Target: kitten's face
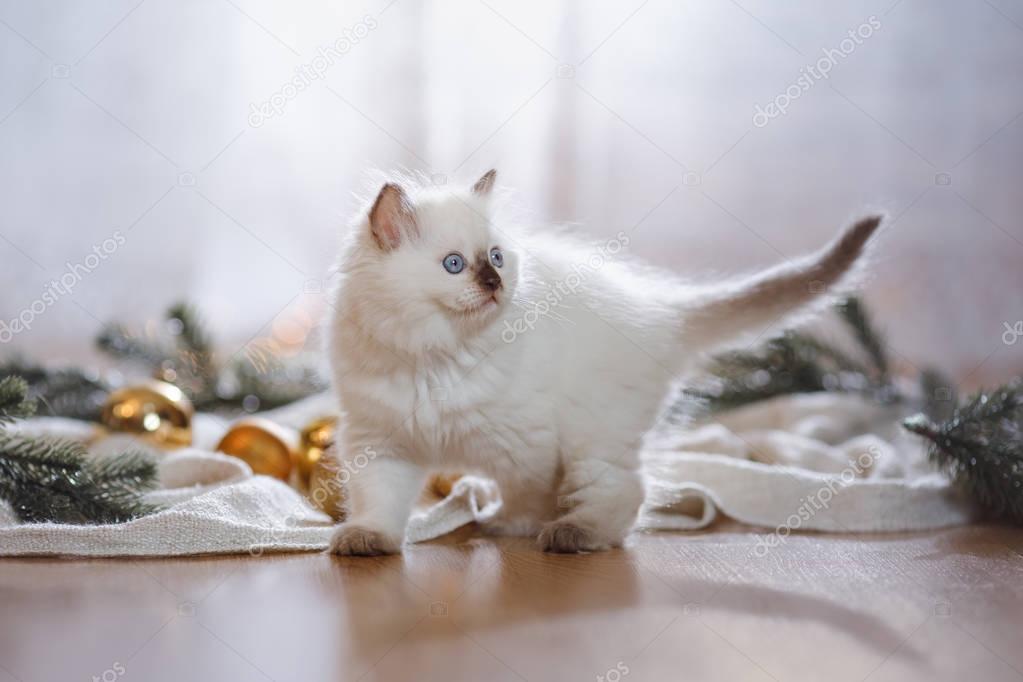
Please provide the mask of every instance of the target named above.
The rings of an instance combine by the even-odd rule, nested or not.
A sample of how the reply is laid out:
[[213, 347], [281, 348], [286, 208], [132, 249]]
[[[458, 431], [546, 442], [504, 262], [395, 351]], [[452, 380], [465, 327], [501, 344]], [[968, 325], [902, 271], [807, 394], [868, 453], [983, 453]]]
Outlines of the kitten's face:
[[408, 240], [389, 253], [382, 264], [382, 278], [402, 290], [402, 297], [414, 311], [432, 310], [455, 326], [472, 328], [493, 320], [508, 303], [518, 280], [518, 257], [507, 242], [489, 225], [484, 204], [469, 198], [455, 198], [448, 194], [418, 199], [414, 206], [418, 236]]
[[492, 324], [509, 305], [519, 279], [518, 256], [490, 223], [488, 196], [494, 177], [491, 171], [468, 192], [426, 189], [410, 194], [396, 184], [385, 185], [370, 211], [365, 263], [360, 269], [356, 305], [363, 311], [362, 316], [381, 340], [411, 350], [433, 347], [449, 347], [475, 335]]

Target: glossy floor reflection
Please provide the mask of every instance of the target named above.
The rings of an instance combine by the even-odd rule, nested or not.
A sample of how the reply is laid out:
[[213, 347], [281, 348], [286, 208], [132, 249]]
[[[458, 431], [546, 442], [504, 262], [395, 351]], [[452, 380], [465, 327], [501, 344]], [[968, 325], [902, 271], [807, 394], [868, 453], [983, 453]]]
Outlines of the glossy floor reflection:
[[569, 679], [690, 680], [1008, 680], [1023, 679], [1019, 634], [1023, 628], [1023, 530], [983, 526], [919, 534], [792, 537], [762, 557], [753, 552], [760, 532], [731, 524], [703, 534], [635, 534], [625, 550], [585, 556], [554, 556], [537, 553], [527, 541], [480, 538], [467, 529], [438, 542], [414, 546], [402, 557], [344, 560], [319, 554], [160, 560], [0, 560], [0, 681], [104, 680], [394, 680], [565, 680]]

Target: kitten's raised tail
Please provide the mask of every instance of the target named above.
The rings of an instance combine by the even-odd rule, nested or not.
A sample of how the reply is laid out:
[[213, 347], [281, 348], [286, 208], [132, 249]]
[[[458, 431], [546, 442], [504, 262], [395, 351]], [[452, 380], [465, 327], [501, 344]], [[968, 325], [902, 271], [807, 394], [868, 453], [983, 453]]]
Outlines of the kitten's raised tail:
[[797, 322], [799, 316], [811, 313], [831, 303], [842, 294], [841, 287], [848, 284], [872, 236], [883, 221], [883, 215], [874, 215], [861, 219], [843, 231], [839, 237], [821, 251], [774, 267], [746, 278], [728, 282], [689, 298], [684, 306], [683, 343], [685, 348], [700, 351], [714, 350], [724, 346], [749, 342], [749, 335], [761, 335], [770, 329], [780, 330]]

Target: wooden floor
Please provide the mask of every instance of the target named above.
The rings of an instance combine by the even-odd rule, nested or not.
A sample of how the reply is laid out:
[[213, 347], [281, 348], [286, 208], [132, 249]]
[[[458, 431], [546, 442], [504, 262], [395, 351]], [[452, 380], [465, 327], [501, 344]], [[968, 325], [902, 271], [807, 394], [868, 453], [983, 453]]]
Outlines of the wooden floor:
[[204, 680], [487, 680], [788, 680], [1023, 680], [1023, 531], [991, 526], [884, 536], [795, 535], [765, 553], [755, 551], [761, 532], [729, 524], [703, 534], [634, 534], [625, 550], [585, 556], [544, 556], [525, 541], [483, 539], [466, 530], [438, 542], [414, 546], [402, 557], [344, 560], [320, 554], [159, 560], [0, 560], [0, 681], [129, 680], [161, 681]]

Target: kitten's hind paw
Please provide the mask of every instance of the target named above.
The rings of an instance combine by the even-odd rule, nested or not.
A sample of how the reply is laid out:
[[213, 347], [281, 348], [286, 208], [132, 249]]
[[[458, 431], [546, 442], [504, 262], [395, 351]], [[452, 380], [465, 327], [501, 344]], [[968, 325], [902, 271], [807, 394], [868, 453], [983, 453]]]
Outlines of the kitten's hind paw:
[[541, 549], [546, 552], [561, 553], [574, 553], [605, 550], [611, 546], [592, 531], [572, 523], [563, 521], [555, 521], [546, 525], [538, 536], [538, 542]]
[[387, 554], [396, 554], [400, 552], [400, 541], [380, 532], [356, 525], [342, 524], [335, 530], [329, 545], [329, 552], [335, 554], [343, 556], [375, 556]]

